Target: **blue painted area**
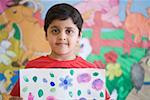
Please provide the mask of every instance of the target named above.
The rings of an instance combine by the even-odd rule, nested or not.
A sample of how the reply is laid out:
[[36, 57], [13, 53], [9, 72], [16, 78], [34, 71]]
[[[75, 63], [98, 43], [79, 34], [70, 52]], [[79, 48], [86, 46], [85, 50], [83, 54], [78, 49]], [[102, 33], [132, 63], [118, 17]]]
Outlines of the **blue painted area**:
[[150, 85], [150, 82], [144, 82], [144, 85]]
[[0, 81], [5, 80], [6, 80], [6, 79], [3, 73], [0, 73]]
[[101, 32], [110, 32], [116, 30], [116, 29], [111, 28], [113, 29], [109, 28], [103, 28], [102, 27]]
[[11, 83], [6, 90], [9, 91], [11, 90], [16, 83], [19, 78], [19, 71], [14, 71], [15, 74], [16, 75], [11, 78]]
[[49, 8], [54, 5], [60, 3], [67, 3], [73, 5], [74, 5], [82, 1], [83, 0], [41, 0], [42, 5], [44, 5], [44, 9], [41, 16], [43, 20], [45, 17], [45, 15]]
[[[15, 74], [16, 75], [11, 78], [11, 84], [5, 89], [9, 92], [16, 83], [19, 77], [19, 71], [14, 71]], [[3, 73], [0, 73], [0, 81], [5, 80], [6, 80], [6, 78]]]
[[15, 84], [19, 77], [19, 71], [14, 71], [15, 74], [16, 75], [11, 78], [12, 84]]
[[[73, 5], [74, 5], [83, 1], [84, 0], [41, 0], [41, 2], [44, 7], [44, 9], [41, 15], [41, 18], [44, 19], [45, 17], [45, 15], [48, 9], [53, 5], [60, 3], [67, 3]], [[131, 8], [131, 12], [135, 12], [142, 13], [144, 16], [148, 17], [146, 10], [146, 8], [150, 7], [150, 0], [133, 0], [133, 2]], [[119, 14], [118, 14], [120, 18], [120, 21], [124, 21], [126, 17], [126, 12], [125, 14], [126, 10], [127, 0], [119, 0]]]
[[127, 0], [119, 0], [119, 14], [118, 14], [120, 18], [120, 21], [124, 21], [126, 15], [125, 14], [125, 10], [127, 2]]
[[[146, 10], [146, 9], [150, 7], [150, 0], [133, 0], [133, 2], [131, 8], [131, 12], [136, 12], [137, 14], [137, 12], [142, 14], [147, 17], [148, 17]], [[124, 21], [126, 17], [126, 12], [125, 14], [126, 10], [127, 0], [119, 0], [119, 13], [120, 21]]]

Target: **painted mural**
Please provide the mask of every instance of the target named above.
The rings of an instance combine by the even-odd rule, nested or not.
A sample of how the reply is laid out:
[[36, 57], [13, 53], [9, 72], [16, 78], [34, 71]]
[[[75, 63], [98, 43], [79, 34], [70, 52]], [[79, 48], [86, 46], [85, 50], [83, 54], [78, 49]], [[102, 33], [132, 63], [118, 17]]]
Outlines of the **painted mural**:
[[106, 86], [109, 93], [112, 99], [123, 100], [127, 98], [129, 94], [134, 88], [139, 92], [144, 85], [150, 85], [150, 25], [150, 0], [62, 0], [64, 1], [58, 0], [0, 0], [0, 93], [9, 93], [18, 79], [18, 70], [24, 68], [26, 63], [30, 60], [42, 55], [48, 55], [51, 51], [45, 38], [45, 34], [43, 28], [43, 22], [45, 14], [49, 7], [57, 3], [65, 2], [73, 5], [81, 12], [84, 19], [84, 23], [82, 33], [82, 37], [79, 48], [80, 46], [79, 54], [85, 59], [90, 62], [94, 63], [101, 68], [106, 69]]

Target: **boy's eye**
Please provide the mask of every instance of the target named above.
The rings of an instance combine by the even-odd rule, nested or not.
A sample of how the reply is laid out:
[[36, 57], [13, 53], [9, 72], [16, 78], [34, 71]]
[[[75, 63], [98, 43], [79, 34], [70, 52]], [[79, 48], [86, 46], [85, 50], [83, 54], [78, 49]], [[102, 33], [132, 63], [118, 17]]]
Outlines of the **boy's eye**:
[[51, 32], [54, 36], [55, 35], [59, 34], [60, 30], [59, 32], [59, 29], [52, 29]]
[[66, 34], [71, 35], [73, 34], [73, 30], [66, 30]]

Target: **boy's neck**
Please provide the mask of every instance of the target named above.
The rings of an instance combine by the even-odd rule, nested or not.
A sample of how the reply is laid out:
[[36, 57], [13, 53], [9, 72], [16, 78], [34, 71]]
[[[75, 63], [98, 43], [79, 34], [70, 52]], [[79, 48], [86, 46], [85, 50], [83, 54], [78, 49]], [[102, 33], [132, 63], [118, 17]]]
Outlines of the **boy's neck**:
[[51, 58], [61, 61], [73, 60], [77, 57], [76, 56], [75, 54], [67, 55], [58, 55], [52, 52], [49, 56]]

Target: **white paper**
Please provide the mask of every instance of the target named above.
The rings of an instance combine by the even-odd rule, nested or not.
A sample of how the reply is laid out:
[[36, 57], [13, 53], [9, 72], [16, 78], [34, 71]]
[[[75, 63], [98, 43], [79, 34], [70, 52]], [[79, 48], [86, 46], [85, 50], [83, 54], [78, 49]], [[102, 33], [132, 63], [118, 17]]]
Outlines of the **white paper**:
[[83, 100], [104, 100], [105, 96], [105, 70], [103, 69], [86, 68], [78, 69], [80, 68], [74, 69], [76, 68], [68, 69], [53, 69], [55, 68], [49, 69], [37, 69], [33, 68], [35, 69], [24, 69], [20, 70], [20, 94], [22, 98], [23, 96], [23, 100], [70, 100], [74, 99]]

